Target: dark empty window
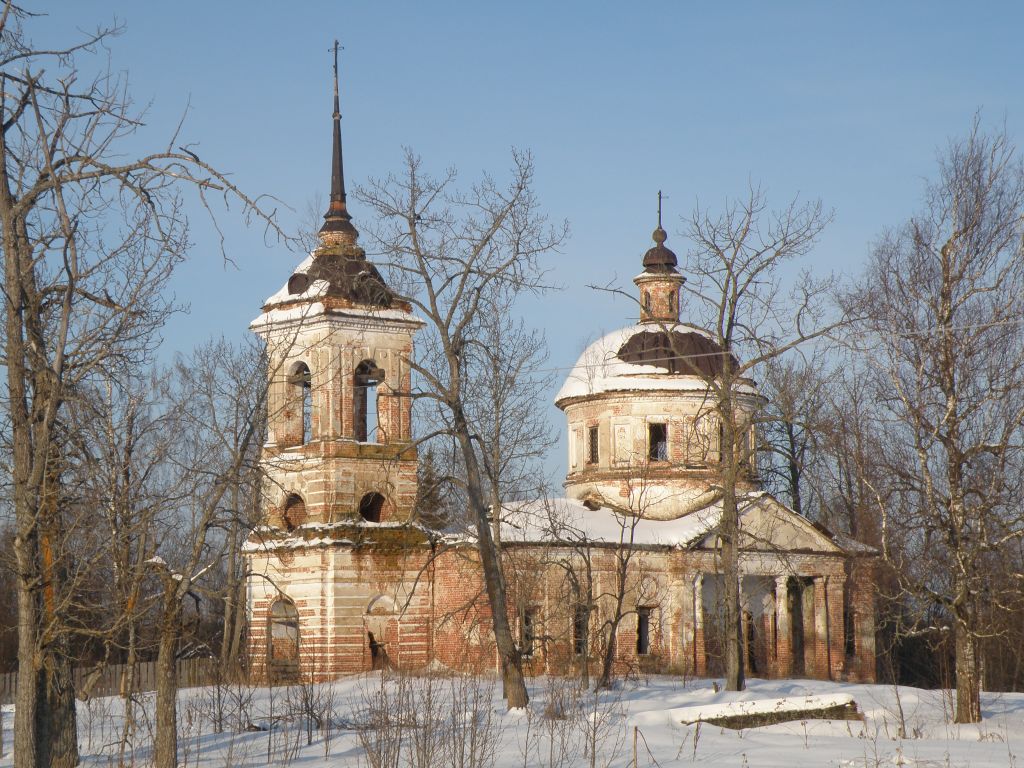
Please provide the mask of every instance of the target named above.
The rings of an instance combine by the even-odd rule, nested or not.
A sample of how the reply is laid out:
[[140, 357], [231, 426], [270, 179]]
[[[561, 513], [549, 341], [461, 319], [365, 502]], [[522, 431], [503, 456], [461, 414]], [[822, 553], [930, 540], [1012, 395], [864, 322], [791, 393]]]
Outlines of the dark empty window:
[[580, 605], [575, 608], [573, 619], [573, 650], [576, 655], [585, 655], [587, 651], [587, 635], [589, 612], [585, 606]]
[[649, 439], [649, 459], [653, 461], [668, 461], [667, 429], [667, 425], [663, 423], [649, 423], [648, 427]]
[[365, 360], [356, 367], [354, 379], [353, 408], [354, 412], [354, 438], [360, 442], [378, 442], [378, 433], [377, 386], [383, 378], [383, 373], [373, 361]]
[[598, 426], [590, 426], [588, 430], [588, 444], [587, 463], [592, 464], [597, 464], [599, 460], [599, 430]]
[[650, 624], [652, 609], [648, 607], [637, 607], [637, 628], [636, 651], [637, 655], [646, 655], [650, 653]]
[[651, 309], [651, 301], [649, 292], [645, 291], [643, 293], [643, 308], [645, 312], [650, 313]]
[[363, 519], [369, 522], [378, 523], [381, 521], [381, 514], [385, 499], [380, 493], [369, 493], [364, 496], [360, 502], [359, 507], [359, 512]]
[[851, 657], [856, 655], [856, 619], [850, 599], [850, 591], [844, 588], [843, 603], [844, 643], [845, 655]]
[[292, 400], [301, 412], [301, 436], [300, 443], [304, 444], [312, 440], [312, 406], [311, 373], [307, 365], [300, 362], [294, 366], [289, 382], [293, 389]]
[[525, 608], [522, 614], [521, 629], [521, 639], [520, 643], [522, 656], [528, 659], [534, 655], [537, 625], [537, 608]]

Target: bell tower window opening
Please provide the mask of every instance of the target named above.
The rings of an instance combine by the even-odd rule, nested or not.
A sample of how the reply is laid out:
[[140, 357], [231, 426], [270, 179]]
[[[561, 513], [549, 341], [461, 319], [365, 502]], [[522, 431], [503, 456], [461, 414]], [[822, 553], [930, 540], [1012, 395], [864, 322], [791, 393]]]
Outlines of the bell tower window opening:
[[368, 522], [377, 523], [381, 522], [381, 515], [385, 499], [380, 493], [373, 492], [365, 495], [361, 500], [359, 506], [359, 512], [362, 518]]
[[365, 360], [356, 367], [354, 379], [354, 393], [353, 397], [354, 417], [354, 437], [359, 442], [367, 442], [376, 443], [379, 439], [378, 401], [378, 385], [383, 379], [383, 372], [372, 360]]
[[648, 424], [648, 458], [652, 461], [668, 461], [668, 448], [667, 425], [664, 423], [655, 423], [653, 422]]
[[649, 291], [643, 291], [643, 308], [644, 312], [649, 314], [651, 311], [651, 300]]
[[597, 464], [599, 461], [599, 428], [596, 424], [588, 428], [588, 441], [587, 464]]
[[312, 390], [311, 386], [312, 380], [310, 369], [304, 362], [299, 362], [293, 368], [288, 380], [291, 390], [289, 399], [300, 413], [301, 417], [301, 434], [299, 444], [309, 443], [312, 438]]

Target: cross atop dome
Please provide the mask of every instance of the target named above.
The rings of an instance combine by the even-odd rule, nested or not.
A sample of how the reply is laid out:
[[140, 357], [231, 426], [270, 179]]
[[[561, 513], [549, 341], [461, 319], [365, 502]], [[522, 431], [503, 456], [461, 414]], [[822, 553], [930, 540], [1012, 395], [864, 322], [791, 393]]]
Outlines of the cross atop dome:
[[646, 252], [642, 261], [644, 271], [633, 280], [640, 290], [641, 322], [650, 322], [676, 324], [679, 319], [679, 292], [685, 280], [676, 270], [678, 262], [675, 253], [666, 246], [667, 233], [662, 226], [662, 208], [663, 194], [658, 191], [658, 224], [652, 235], [655, 245]]
[[643, 264], [645, 271], [656, 272], [676, 272], [675, 268], [678, 262], [675, 253], [664, 245], [667, 239], [667, 233], [662, 226], [662, 205], [663, 195], [659, 189], [658, 196], [658, 224], [652, 235], [655, 245], [646, 252], [643, 259]]

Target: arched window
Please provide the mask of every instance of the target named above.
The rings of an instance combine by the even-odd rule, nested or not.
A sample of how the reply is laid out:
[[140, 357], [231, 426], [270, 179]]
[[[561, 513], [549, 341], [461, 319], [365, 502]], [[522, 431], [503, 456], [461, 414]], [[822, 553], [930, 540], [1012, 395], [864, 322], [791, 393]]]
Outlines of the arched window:
[[292, 677], [298, 672], [299, 649], [299, 616], [295, 604], [289, 599], [282, 596], [271, 605], [269, 617], [267, 652], [271, 679], [274, 682]]
[[[312, 404], [311, 373], [309, 368], [303, 361], [294, 365], [288, 379], [290, 388], [289, 399], [290, 408], [296, 411], [294, 418], [301, 414], [301, 433], [299, 443], [304, 444], [312, 440]], [[296, 421], [296, 428], [300, 423]]]
[[650, 313], [651, 309], [651, 304], [650, 293], [647, 291], [643, 291], [643, 308], [646, 313]]
[[374, 492], [365, 495], [361, 500], [359, 506], [359, 512], [363, 519], [369, 522], [378, 523], [381, 521], [381, 514], [385, 500], [382, 494]]
[[377, 387], [384, 377], [384, 372], [371, 360], [364, 360], [356, 367], [354, 379], [354, 435], [356, 440], [360, 442], [377, 442], [379, 434], [378, 426], [377, 393]]
[[304, 501], [301, 496], [292, 493], [287, 499], [282, 517], [283, 523], [285, 528], [290, 531], [305, 522], [307, 517]]

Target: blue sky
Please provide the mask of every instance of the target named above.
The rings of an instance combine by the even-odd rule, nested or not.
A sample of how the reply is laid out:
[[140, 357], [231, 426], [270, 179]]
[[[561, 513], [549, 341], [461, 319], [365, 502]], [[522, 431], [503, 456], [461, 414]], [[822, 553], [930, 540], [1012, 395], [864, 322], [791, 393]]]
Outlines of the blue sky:
[[[330, 43], [342, 40], [342, 107], [347, 181], [351, 184], [398, 169], [403, 146], [411, 146], [436, 170], [455, 165], [467, 182], [486, 169], [500, 176], [509, 165], [510, 147], [530, 149], [536, 158], [538, 198], [554, 220], [569, 219], [573, 238], [551, 259], [552, 277], [566, 290], [523, 308], [533, 323], [548, 330], [551, 367], [570, 367], [586, 340], [631, 321], [636, 306], [585, 287], [617, 278], [627, 286], [651, 240], [658, 188], [664, 190], [669, 245], [681, 253], [686, 249], [676, 222], [697, 200], [714, 209], [753, 182], [763, 184], [778, 206], [795, 196], [820, 199], [836, 216], [808, 264], [817, 270], [856, 274], [877, 234], [912, 214], [946, 138], [964, 133], [978, 110], [986, 126], [1005, 124], [1018, 142], [1024, 130], [1024, 82], [1020, 42], [1024, 5], [1010, 2], [770, 2], [505, 2], [151, 2], [62, 0], [48, 5], [32, 34], [38, 42], [55, 43], [117, 18], [127, 29], [109, 48], [113, 68], [127, 71], [136, 102], [150, 105], [141, 142], [160, 143], [190, 104], [183, 135], [250, 192], [273, 194], [296, 210], [285, 217], [297, 222], [310, 199], [329, 185]], [[223, 265], [213, 232], [198, 215], [193, 222], [193, 255], [174, 280], [177, 297], [192, 309], [166, 327], [165, 351], [186, 350], [215, 332], [239, 338], [265, 298], [281, 285], [301, 258], [230, 215], [222, 219], [234, 267]], [[549, 461], [554, 474], [565, 471], [561, 447]], [[352, 205], [357, 227], [363, 211]]]

